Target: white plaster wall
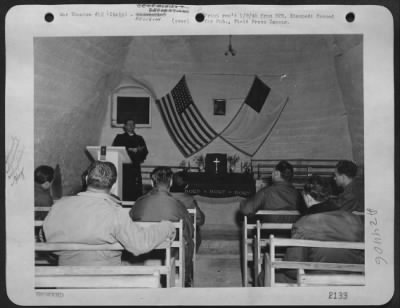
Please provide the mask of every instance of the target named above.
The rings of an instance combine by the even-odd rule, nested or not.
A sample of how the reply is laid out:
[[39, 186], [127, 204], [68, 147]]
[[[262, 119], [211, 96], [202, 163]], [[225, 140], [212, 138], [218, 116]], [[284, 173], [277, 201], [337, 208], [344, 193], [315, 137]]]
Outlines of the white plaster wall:
[[[184, 74], [195, 103], [200, 111], [214, 129], [219, 132], [229, 123], [244, 100], [251, 86], [255, 73], [274, 90], [289, 98], [289, 102], [270, 136], [254, 157], [275, 159], [314, 158], [352, 159], [352, 146], [347, 122], [348, 118], [343, 102], [343, 95], [339, 86], [334, 59], [336, 51], [329, 36], [233, 36], [232, 41], [233, 48], [238, 52], [235, 57], [224, 55], [228, 44], [228, 36], [218, 36], [206, 37], [136, 37], [132, 39], [124, 67], [124, 77], [120, 83], [130, 83], [129, 79], [135, 79], [147, 85], [158, 99], [170, 91]], [[152, 110], [152, 128], [137, 128], [137, 133], [145, 137], [150, 153], [145, 164], [177, 164], [184, 159], [172, 141], [166, 130], [158, 110], [153, 103]], [[221, 152], [231, 154], [239, 154], [241, 161], [248, 161], [249, 157], [237, 151], [218, 138], [201, 151], [201, 153]], [[110, 128], [110, 114], [108, 114], [102, 131], [101, 144], [111, 144], [114, 136], [122, 130]], [[213, 116], [213, 98], [225, 98], [227, 102], [227, 116]], [[194, 155], [185, 160], [192, 160]], [[287, 78], [279, 78], [284, 74]], [[361, 83], [357, 78], [354, 82]]]
[[42, 164], [53, 166], [60, 164], [64, 194], [73, 194], [81, 189], [81, 175], [90, 162], [85, 153], [86, 145], [95, 145], [99, 143], [101, 131], [104, 125], [107, 106], [107, 90], [105, 86], [109, 75], [116, 71], [120, 71], [122, 66], [130, 39], [126, 38], [76, 37], [49, 38], [36, 38], [34, 42], [35, 76], [34, 100], [35, 150], [34, 155], [35, 167]]
[[[188, 86], [195, 102], [200, 111], [214, 129], [219, 132], [230, 122], [245, 98], [256, 74], [275, 91], [289, 97], [289, 102], [271, 134], [254, 158], [290, 159], [295, 158], [350, 158], [363, 159], [362, 63], [362, 43], [359, 36], [232, 36], [232, 44], [237, 56], [224, 56], [228, 46], [228, 36], [203, 36], [181, 37], [115, 37], [35, 38], [35, 164], [60, 164], [65, 194], [73, 193], [80, 187], [80, 175], [89, 162], [84, 152], [86, 146], [100, 144], [111, 145], [113, 139], [122, 129], [111, 128], [111, 118], [109, 96], [113, 88], [136, 81], [146, 84], [156, 99], [170, 92], [182, 76], [186, 75]], [[184, 158], [170, 138], [155, 104], [151, 106], [152, 128], [138, 128], [136, 132], [145, 138], [150, 152], [146, 164], [179, 164]], [[240, 155], [243, 162], [250, 159], [218, 138], [200, 152], [204, 153], [219, 152]], [[213, 116], [213, 98], [223, 98], [227, 100], [226, 116]]]

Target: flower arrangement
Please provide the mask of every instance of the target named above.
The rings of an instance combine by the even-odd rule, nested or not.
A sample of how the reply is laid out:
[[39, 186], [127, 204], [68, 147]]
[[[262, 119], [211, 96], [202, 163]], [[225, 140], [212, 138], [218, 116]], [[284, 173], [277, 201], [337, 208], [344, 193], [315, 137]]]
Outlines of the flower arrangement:
[[185, 173], [190, 172], [190, 162], [186, 162], [186, 160], [182, 160], [179, 164], [179, 167], [183, 170], [181, 171]]
[[197, 166], [200, 170], [203, 170], [205, 165], [205, 159], [203, 155], [201, 154], [198, 155], [193, 158], [193, 161]]
[[230, 171], [233, 172], [236, 166], [236, 165], [240, 158], [238, 158], [240, 157], [236, 154], [232, 156], [230, 155], [227, 156], [227, 159], [229, 166]]
[[244, 173], [252, 173], [252, 169], [251, 162], [247, 161], [248, 162], [244, 162], [242, 166], [242, 173], [244, 170]]

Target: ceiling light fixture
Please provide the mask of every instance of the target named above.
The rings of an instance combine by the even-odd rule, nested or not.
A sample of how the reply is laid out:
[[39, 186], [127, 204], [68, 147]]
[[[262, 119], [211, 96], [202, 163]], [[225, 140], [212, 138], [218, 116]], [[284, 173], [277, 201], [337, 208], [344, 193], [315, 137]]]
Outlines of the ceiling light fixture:
[[237, 55], [236, 54], [236, 53], [235, 49], [233, 49], [231, 40], [232, 36], [233, 35], [229, 35], [229, 41], [228, 50], [224, 52], [226, 53], [224, 53], [226, 57], [227, 55], [228, 57], [229, 53], [233, 56]]

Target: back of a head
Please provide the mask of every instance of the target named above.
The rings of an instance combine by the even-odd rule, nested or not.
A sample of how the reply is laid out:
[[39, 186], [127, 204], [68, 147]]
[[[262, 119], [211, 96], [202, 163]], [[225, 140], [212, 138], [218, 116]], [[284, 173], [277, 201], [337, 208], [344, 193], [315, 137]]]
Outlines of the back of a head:
[[46, 182], [52, 182], [54, 178], [54, 169], [51, 167], [46, 165], [42, 165], [38, 167], [37, 167], [34, 172], [34, 181], [39, 184], [43, 184]]
[[293, 167], [290, 163], [284, 160], [282, 160], [275, 166], [275, 170], [279, 171], [282, 179], [286, 181], [287, 182], [291, 182], [294, 174]]
[[185, 190], [186, 182], [184, 176], [184, 172], [180, 171], [173, 174], [173, 183], [171, 188], [171, 192], [184, 192]]
[[332, 187], [328, 179], [323, 178], [317, 175], [314, 175], [309, 178], [308, 178], [307, 182], [304, 186], [304, 192], [312, 197], [313, 197], [314, 200], [319, 202], [323, 202], [329, 199], [329, 198], [332, 193]]
[[336, 166], [336, 169], [339, 174], [343, 174], [352, 179], [357, 175], [357, 170], [358, 170], [357, 166], [354, 162], [346, 160], [342, 160], [338, 162]]
[[87, 170], [87, 186], [98, 189], [110, 189], [116, 181], [117, 177], [117, 172], [116, 168], [113, 163], [106, 161], [94, 161]]
[[307, 182], [304, 187], [304, 192], [312, 197], [315, 201], [322, 202], [328, 200], [332, 192], [332, 188], [330, 183], [328, 179], [323, 178], [319, 176], [310, 176], [312, 177], [308, 178]]
[[152, 171], [151, 176], [151, 178], [153, 182], [155, 187], [162, 185], [167, 186], [169, 187], [170, 185], [173, 173], [170, 167], [169, 167], [159, 166], [161, 167], [157, 167]]

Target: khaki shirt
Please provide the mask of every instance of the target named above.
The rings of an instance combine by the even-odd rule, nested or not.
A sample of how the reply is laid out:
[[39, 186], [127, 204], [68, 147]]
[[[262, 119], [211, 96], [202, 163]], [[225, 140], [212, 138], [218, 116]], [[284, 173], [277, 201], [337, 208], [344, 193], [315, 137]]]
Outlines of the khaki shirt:
[[253, 196], [248, 199], [242, 201], [240, 205], [240, 211], [245, 215], [250, 215], [255, 213], [259, 210], [297, 210], [301, 196], [292, 184], [284, 182], [275, 183], [270, 186], [265, 187], [260, 190]]
[[[119, 242], [129, 251], [135, 255], [143, 254], [150, 251], [163, 242], [174, 232], [175, 228], [170, 222], [162, 222], [153, 226], [143, 228], [136, 223], [132, 221], [127, 212], [109, 194], [86, 191], [74, 196], [64, 198], [54, 204], [43, 224], [43, 228], [47, 242], [67, 242], [91, 244], [111, 244]], [[59, 253], [59, 265], [121, 265], [121, 251], [64, 251]]]

